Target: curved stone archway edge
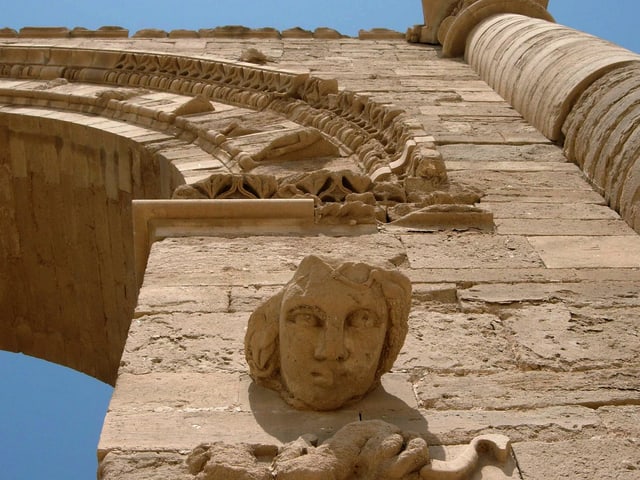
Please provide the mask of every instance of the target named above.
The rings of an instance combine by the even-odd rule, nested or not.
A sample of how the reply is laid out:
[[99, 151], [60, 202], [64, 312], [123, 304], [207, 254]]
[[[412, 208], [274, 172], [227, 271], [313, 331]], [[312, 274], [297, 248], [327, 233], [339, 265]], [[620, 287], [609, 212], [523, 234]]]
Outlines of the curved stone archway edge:
[[[361, 169], [374, 180], [387, 180], [407, 167], [406, 146], [412, 142], [423, 143], [426, 133], [420, 128], [403, 120], [403, 111], [395, 105], [379, 103], [365, 96], [338, 90], [337, 81], [317, 78], [308, 75], [248, 64], [175, 55], [48, 47], [5, 46], [0, 49], [0, 76], [17, 79], [24, 78], [46, 80], [64, 79], [73, 82], [142, 88], [188, 96], [201, 96], [209, 100], [260, 111], [271, 110], [299, 124], [315, 128], [357, 154]], [[226, 139], [218, 132], [202, 132], [175, 113], [161, 112], [153, 119], [165, 123], [174, 123], [179, 127], [189, 131], [211, 149], [224, 143]], [[114, 98], [107, 101], [107, 107], [132, 117], [155, 115], [139, 107], [127, 107]], [[74, 98], [51, 98], [63, 102]]]
[[2, 106], [0, 110], [0, 142], [3, 147], [3, 160], [0, 164], [0, 187], [2, 199], [0, 254], [0, 307], [4, 324], [0, 349], [25, 353], [75, 369], [108, 383], [114, 383], [137, 296], [134, 263], [131, 198], [157, 197], [170, 188], [171, 175], [162, 175], [160, 171], [168, 172], [136, 138], [153, 132], [112, 120], [55, 110]]

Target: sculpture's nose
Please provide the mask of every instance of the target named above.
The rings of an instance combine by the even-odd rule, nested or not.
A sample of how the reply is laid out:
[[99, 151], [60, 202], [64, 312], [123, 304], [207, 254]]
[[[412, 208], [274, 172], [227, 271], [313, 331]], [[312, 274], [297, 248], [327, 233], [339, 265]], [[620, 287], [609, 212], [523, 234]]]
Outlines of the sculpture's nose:
[[317, 360], [325, 360], [344, 361], [350, 356], [345, 344], [343, 322], [331, 319], [325, 323], [325, 326], [318, 338], [313, 357]]

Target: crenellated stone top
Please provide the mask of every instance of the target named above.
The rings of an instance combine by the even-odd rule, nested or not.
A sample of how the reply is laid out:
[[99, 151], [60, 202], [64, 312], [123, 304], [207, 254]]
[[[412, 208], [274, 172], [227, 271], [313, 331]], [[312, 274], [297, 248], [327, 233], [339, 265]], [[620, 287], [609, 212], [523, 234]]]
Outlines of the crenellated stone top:
[[[330, 40], [334, 39], [353, 38], [329, 27], [318, 27], [313, 30], [308, 30], [298, 27], [281, 30], [271, 27], [252, 28], [239, 25], [228, 25], [209, 28], [202, 28], [198, 30], [184, 29], [165, 30], [157, 28], [146, 28], [138, 30], [131, 35], [129, 30], [120, 26], [103, 26], [96, 29], [91, 29], [83, 27], [76, 27], [72, 29], [62, 26], [53, 27], [37, 26], [26, 26], [18, 30], [8, 27], [0, 28], [0, 38], [130, 38], [170, 38], [175, 39], [194, 38], [291, 39], [297, 38]], [[360, 30], [356, 38], [363, 40], [404, 40], [404, 33], [385, 28], [373, 28], [369, 30]]]

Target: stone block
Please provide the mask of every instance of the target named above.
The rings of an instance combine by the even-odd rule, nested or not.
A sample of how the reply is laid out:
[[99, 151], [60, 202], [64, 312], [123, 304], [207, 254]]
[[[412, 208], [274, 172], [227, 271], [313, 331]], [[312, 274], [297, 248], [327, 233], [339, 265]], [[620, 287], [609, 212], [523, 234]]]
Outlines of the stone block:
[[[422, 408], [445, 410], [497, 409], [502, 410], [529, 410], [564, 405], [576, 405], [595, 408], [601, 405], [621, 405], [634, 403], [640, 401], [639, 365], [614, 370], [597, 370], [577, 372], [531, 371], [516, 371], [510, 370], [488, 375], [474, 375], [468, 374], [464, 376], [425, 374], [416, 385], [416, 391]], [[607, 419], [618, 429], [623, 428], [624, 418], [631, 419], [638, 413], [638, 407], [629, 407], [623, 412], [618, 412], [615, 407], [604, 407], [601, 416], [606, 415]]]
[[547, 268], [640, 268], [640, 239], [636, 236], [630, 234], [622, 236], [547, 236], [531, 237], [527, 240], [535, 249], [543, 260]]
[[405, 235], [401, 237], [406, 249], [410, 264], [412, 269], [435, 268], [441, 268], [445, 265], [449, 268], [530, 268], [544, 265], [539, 256], [524, 238], [515, 236], [487, 235], [467, 233], [453, 235], [444, 233]]
[[640, 444], [637, 438], [615, 438], [599, 437], [601, 438], [572, 440], [551, 443], [539, 442], [526, 442], [514, 444], [513, 449], [518, 462], [523, 480], [546, 480], [557, 477], [559, 473], [574, 480], [634, 480], [638, 478], [640, 467], [640, 459], [638, 455]]
[[554, 441], [592, 434], [595, 430], [601, 426], [601, 421], [597, 414], [591, 409], [582, 407], [551, 407], [531, 410], [483, 410], [479, 409], [469, 410], [419, 410], [428, 425], [428, 434], [426, 438], [430, 444], [463, 444], [469, 442], [475, 436], [492, 433], [496, 433], [508, 436], [513, 442], [542, 441]]
[[461, 375], [470, 372], [495, 372], [509, 367], [515, 360], [508, 337], [508, 333], [499, 317], [490, 313], [445, 313], [430, 310], [428, 305], [422, 306], [414, 305], [409, 320], [409, 332], [404, 346], [394, 366], [396, 371], [410, 371], [417, 375], [423, 371], [446, 372]]
[[523, 369], [536, 369], [545, 368], [566, 371], [620, 367], [627, 365], [635, 365], [635, 360], [640, 352], [640, 347], [637, 341], [638, 331], [632, 320], [622, 315], [603, 319], [593, 318], [583, 315], [562, 304], [543, 304], [538, 306], [529, 306], [510, 310], [510, 315], [505, 321], [505, 327], [512, 332], [513, 348], [519, 367]]
[[590, 219], [582, 220], [556, 218], [549, 219], [504, 218], [495, 220], [497, 232], [502, 235], [519, 235], [548, 237], [553, 235], [564, 236], [575, 236], [581, 238], [588, 236], [601, 236], [607, 238], [614, 236], [628, 236], [631, 238], [637, 234], [622, 220], [610, 220]]
[[20, 29], [18, 36], [25, 38], [66, 38], [70, 36], [70, 32], [68, 28], [64, 27], [24, 27]]

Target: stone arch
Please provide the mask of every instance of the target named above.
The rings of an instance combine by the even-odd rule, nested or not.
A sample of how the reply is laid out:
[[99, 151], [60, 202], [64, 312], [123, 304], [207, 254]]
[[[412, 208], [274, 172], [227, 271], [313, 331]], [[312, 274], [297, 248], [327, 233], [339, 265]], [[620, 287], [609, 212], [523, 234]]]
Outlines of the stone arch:
[[[362, 171], [375, 179], [388, 179], [408, 166], [405, 158], [407, 145], [424, 143], [425, 132], [407, 119], [403, 111], [394, 104], [377, 102], [367, 96], [339, 90], [336, 80], [317, 78], [305, 73], [297, 73], [252, 64], [167, 54], [50, 47], [5, 46], [0, 49], [0, 78], [31, 79], [93, 84], [142, 89], [207, 100], [253, 110], [275, 112], [300, 125], [316, 129], [357, 154]], [[215, 131], [204, 131], [184, 117], [181, 112], [156, 111], [118, 97], [80, 100], [66, 94], [61, 98], [53, 93], [44, 102], [72, 103], [77, 99], [87, 111], [110, 110], [108, 115], [136, 122], [159, 124], [181, 130], [186, 135], [197, 139], [205, 151], [224, 148], [225, 136]], [[240, 152], [227, 152], [233, 156]]]
[[421, 127], [407, 120], [404, 112], [393, 104], [376, 102], [364, 95], [338, 90], [337, 82], [250, 64], [164, 54], [51, 47], [4, 46], [0, 48], [0, 142], [5, 148], [0, 163], [1, 200], [0, 221], [6, 234], [0, 244], [0, 271], [8, 273], [0, 281], [0, 306], [5, 314], [1, 321], [7, 334], [0, 341], [0, 349], [20, 351], [82, 371], [110, 384], [114, 381], [141, 279], [135, 279], [131, 200], [170, 198], [177, 185], [194, 183], [219, 172], [244, 173], [248, 154], [222, 131], [211, 127], [209, 120], [216, 107], [243, 109], [275, 115], [302, 128], [314, 129], [343, 152], [355, 158], [359, 169], [374, 181], [391, 180], [417, 172], [420, 161], [442, 164], [437, 178], [446, 177], [442, 159]]
[[135, 198], [164, 198], [172, 189], [178, 176], [171, 167], [139, 143], [113, 133], [119, 123], [66, 112], [8, 107], [0, 109], [0, 227], [3, 233], [0, 242], [0, 307], [3, 334], [0, 338], [0, 349], [24, 353], [70, 367], [109, 383], [114, 382], [137, 295], [137, 284], [134, 271], [131, 201]]

